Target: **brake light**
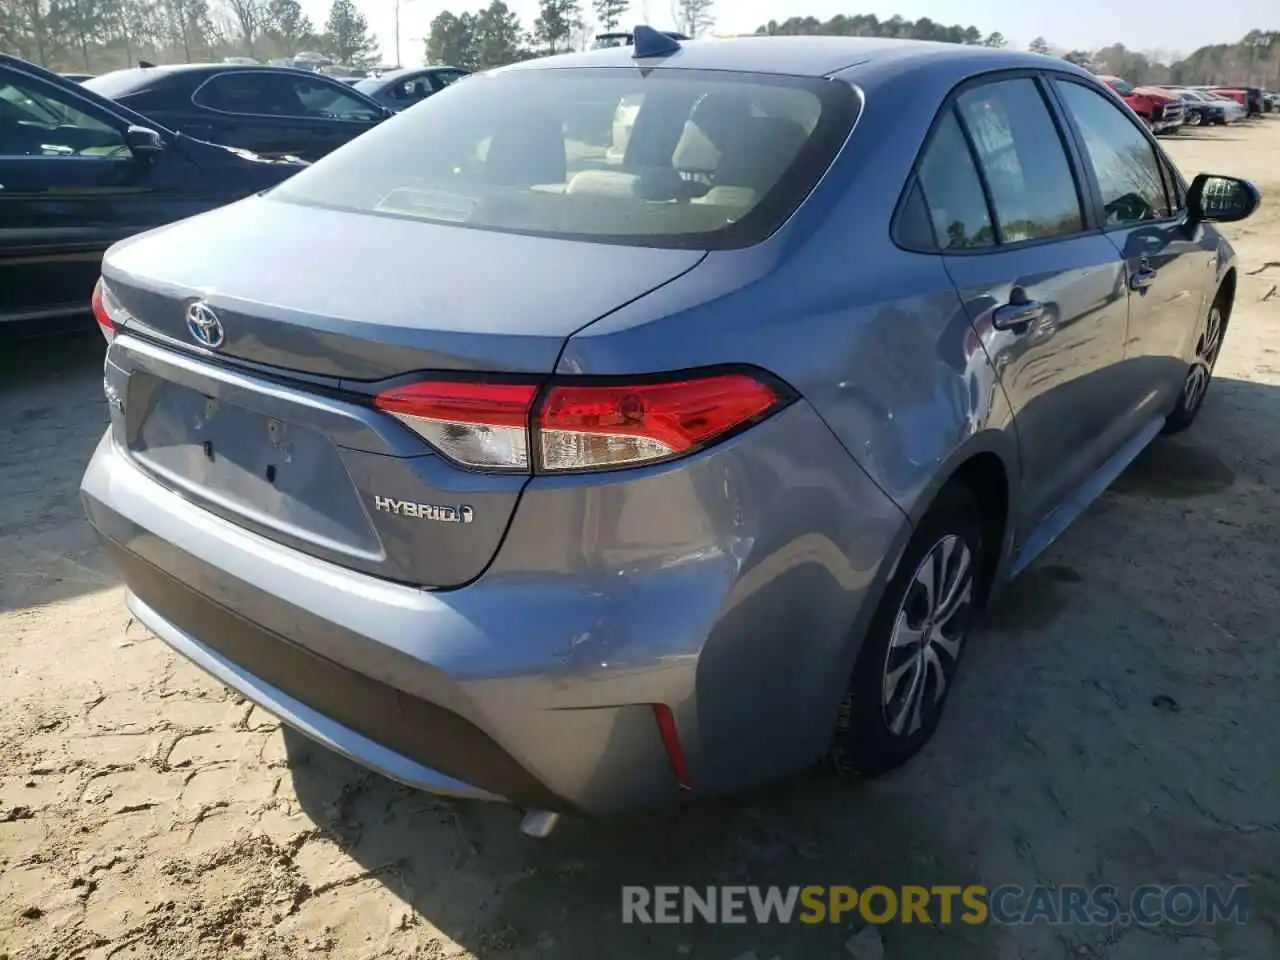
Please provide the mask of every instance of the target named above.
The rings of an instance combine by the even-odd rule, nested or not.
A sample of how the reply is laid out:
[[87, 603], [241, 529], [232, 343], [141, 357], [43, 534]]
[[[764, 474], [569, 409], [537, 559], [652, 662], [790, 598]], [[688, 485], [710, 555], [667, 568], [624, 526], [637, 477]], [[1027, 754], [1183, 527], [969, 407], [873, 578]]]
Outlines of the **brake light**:
[[746, 374], [734, 373], [656, 383], [621, 385], [576, 385], [569, 382], [553, 384], [541, 406], [537, 420], [541, 469], [550, 472], [597, 469], [655, 461], [689, 453], [770, 412], [781, 399], [771, 387]]
[[545, 388], [538, 404], [538, 385], [530, 383], [455, 381], [425, 381], [394, 388], [375, 397], [374, 405], [398, 418], [446, 456], [463, 466], [477, 469], [559, 473], [625, 467], [670, 459], [698, 451], [779, 410], [788, 400], [776, 388], [747, 372], [685, 374], [678, 379], [635, 383], [555, 379]]
[[119, 301], [109, 286], [100, 277], [95, 286], [91, 299], [91, 309], [102, 333], [107, 342], [111, 343], [119, 329], [131, 320], [132, 316]]
[[93, 314], [106, 341], [109, 345], [114, 339], [116, 331], [116, 327], [112, 317], [106, 308], [105, 299], [105, 285], [100, 277], [94, 288], [91, 299], [91, 306]]

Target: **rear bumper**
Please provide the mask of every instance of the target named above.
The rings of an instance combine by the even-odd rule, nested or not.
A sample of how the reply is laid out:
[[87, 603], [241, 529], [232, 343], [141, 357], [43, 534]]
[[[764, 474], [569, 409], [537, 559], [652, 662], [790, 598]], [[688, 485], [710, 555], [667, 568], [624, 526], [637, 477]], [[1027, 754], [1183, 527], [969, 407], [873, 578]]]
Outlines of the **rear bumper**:
[[[506, 799], [438, 772], [342, 724], [314, 706], [287, 694], [221, 651], [199, 641], [175, 625], [131, 590], [126, 597], [130, 611], [171, 647], [206, 672], [314, 740], [405, 785], [443, 795], [486, 800]], [[111, 555], [137, 588], [166, 598], [190, 613], [196, 612], [195, 619], [209, 621], [227, 613], [118, 545], [112, 544]], [[344, 692], [353, 674], [340, 667], [308, 657], [301, 651], [240, 623], [235, 634], [223, 634], [256, 647], [266, 662], [282, 666], [302, 660], [317, 673], [328, 673], [336, 682], [326, 687], [295, 683], [282, 677], [282, 682], [294, 689], [307, 688], [312, 701], [325, 692]], [[381, 687], [386, 698], [368, 716], [376, 722], [380, 717], [395, 718], [401, 711], [384, 711], [387, 703], [399, 700], [393, 689]], [[418, 730], [396, 728], [389, 740], [410, 740]]]
[[[471, 608], [452, 603], [466, 592], [434, 593], [383, 581], [306, 556], [229, 523], [167, 490], [132, 464], [107, 434], [99, 444], [80, 490], [87, 514], [126, 583], [128, 605], [142, 623], [198, 666], [301, 732], [388, 777], [431, 792], [506, 801], [528, 808], [597, 812], [676, 799], [680, 795], [649, 707], [626, 706], [588, 710], [558, 710], [547, 677], [555, 663], [528, 663], [518, 670], [495, 646], [517, 648], [523, 620], [558, 598], [526, 596], [523, 609], [499, 591], [474, 599], [504, 610], [510, 618], [488, 623]], [[589, 623], [564, 619], [566, 629], [588, 629]]]
[[86, 512], [123, 576], [134, 615], [165, 642], [221, 681], [311, 738], [393, 779], [430, 792], [512, 802], [523, 807], [599, 815], [677, 803], [684, 797], [654, 717], [653, 703], [671, 706], [696, 795], [729, 792], [800, 768], [822, 756], [872, 598], [909, 529], [900, 511], [867, 479], [803, 402], [702, 458], [584, 492], [569, 479], [531, 486], [491, 569], [477, 583], [453, 591], [429, 591], [385, 581], [300, 552], [208, 512], [148, 477], [106, 434], [90, 462], [80, 489]]

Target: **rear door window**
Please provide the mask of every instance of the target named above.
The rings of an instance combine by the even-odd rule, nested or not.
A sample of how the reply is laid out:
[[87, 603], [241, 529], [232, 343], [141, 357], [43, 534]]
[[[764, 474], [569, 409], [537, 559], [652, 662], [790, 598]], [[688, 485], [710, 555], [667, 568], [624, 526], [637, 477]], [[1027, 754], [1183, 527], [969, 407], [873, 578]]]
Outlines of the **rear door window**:
[[963, 92], [956, 105], [969, 131], [988, 187], [1002, 242], [1008, 243], [1070, 235], [1084, 230], [1079, 193], [1061, 137], [1036, 82], [1028, 77], [988, 83]]
[[851, 87], [830, 81], [719, 72], [555, 69], [477, 74], [446, 97], [435, 97], [372, 130], [322, 164], [303, 170], [271, 193], [278, 199], [391, 216], [417, 218], [475, 228], [641, 245], [716, 248], [748, 245], [764, 238], [791, 214], [831, 163], [848, 134], [859, 103]]
[[222, 112], [246, 116], [262, 116], [369, 121], [378, 118], [378, 111], [368, 102], [353, 95], [340, 83], [319, 77], [297, 76], [289, 73], [264, 71], [232, 71], [217, 75], [198, 88], [192, 98], [197, 104]]
[[322, 119], [336, 119], [363, 122], [379, 119], [379, 111], [364, 99], [352, 95], [348, 85], [318, 78], [290, 78], [305, 116]]

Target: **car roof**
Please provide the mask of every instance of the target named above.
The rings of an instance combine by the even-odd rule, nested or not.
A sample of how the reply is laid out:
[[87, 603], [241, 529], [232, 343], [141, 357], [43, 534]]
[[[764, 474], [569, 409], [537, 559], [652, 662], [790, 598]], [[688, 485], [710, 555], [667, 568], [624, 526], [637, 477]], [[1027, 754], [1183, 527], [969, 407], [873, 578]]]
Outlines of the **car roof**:
[[464, 69], [446, 64], [439, 64], [430, 66], [401, 68], [383, 72], [376, 77], [367, 79], [393, 83], [399, 80], [439, 71], [460, 71]]
[[[261, 73], [283, 74], [311, 79], [318, 78], [343, 85], [352, 91], [355, 96], [371, 100], [366, 93], [354, 89], [353, 83], [344, 83], [344, 78], [319, 73], [312, 71], [281, 66], [213, 63], [174, 64], [122, 69], [104, 74], [85, 82], [109, 85], [114, 89], [112, 97], [124, 97], [146, 90], [162, 90], [168, 93], [191, 90], [210, 78], [228, 74]], [[365, 78], [350, 78], [355, 82]]]
[[[1036, 54], [978, 46], [884, 38], [815, 36], [749, 37], [681, 41], [679, 50], [665, 57], [644, 59], [644, 69], [681, 69], [714, 70], [825, 78], [853, 66], [868, 65], [914, 69], [929, 61], [961, 62], [974, 73], [987, 69], [1044, 68], [1048, 60], [1071, 72], [1088, 73], [1064, 61]], [[634, 66], [633, 47], [614, 47], [529, 60], [499, 68], [494, 73], [525, 70]]]
[[192, 63], [162, 64], [152, 66], [128, 68], [111, 72], [116, 75], [135, 74], [140, 76], [159, 77], [180, 75], [194, 77], [226, 73], [261, 72], [282, 72], [310, 76], [326, 76], [312, 71], [279, 65], [259, 64]]

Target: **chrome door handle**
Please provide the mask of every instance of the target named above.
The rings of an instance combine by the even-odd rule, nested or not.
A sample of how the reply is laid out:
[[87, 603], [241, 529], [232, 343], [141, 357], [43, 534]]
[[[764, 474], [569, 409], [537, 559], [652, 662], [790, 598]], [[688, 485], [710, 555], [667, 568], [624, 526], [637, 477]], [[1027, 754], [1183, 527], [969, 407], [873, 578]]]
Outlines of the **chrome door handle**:
[[1042, 303], [1035, 301], [1027, 301], [1020, 303], [1011, 303], [994, 310], [992, 316], [992, 324], [995, 329], [1002, 330], [1013, 330], [1038, 320], [1044, 315], [1044, 307]]

